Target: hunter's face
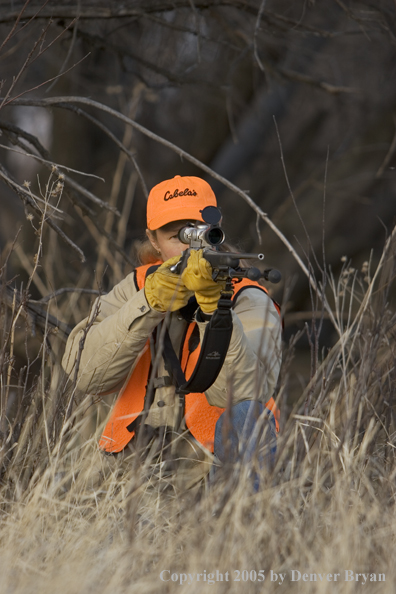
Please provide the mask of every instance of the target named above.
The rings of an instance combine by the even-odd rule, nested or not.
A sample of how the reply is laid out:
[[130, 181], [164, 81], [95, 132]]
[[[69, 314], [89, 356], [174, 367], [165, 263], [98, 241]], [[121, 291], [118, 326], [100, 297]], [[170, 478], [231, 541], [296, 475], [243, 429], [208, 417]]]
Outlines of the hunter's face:
[[170, 223], [158, 229], [154, 232], [147, 230], [146, 232], [149, 239], [154, 248], [159, 254], [159, 258], [163, 260], [164, 262], [175, 256], [181, 255], [183, 251], [187, 249], [188, 245], [181, 242], [178, 236], [179, 230], [188, 225], [194, 225], [196, 221], [186, 220], [181, 220]]

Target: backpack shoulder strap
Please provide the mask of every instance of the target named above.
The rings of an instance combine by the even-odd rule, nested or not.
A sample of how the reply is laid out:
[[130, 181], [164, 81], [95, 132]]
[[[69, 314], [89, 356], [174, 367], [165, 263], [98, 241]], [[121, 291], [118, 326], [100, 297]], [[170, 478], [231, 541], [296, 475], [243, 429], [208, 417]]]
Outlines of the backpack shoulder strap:
[[180, 394], [197, 393], [203, 393], [215, 382], [223, 365], [231, 339], [233, 327], [231, 309], [238, 295], [243, 288], [256, 287], [266, 293], [266, 289], [255, 282], [244, 278], [235, 288], [231, 299], [223, 298], [219, 300], [217, 308], [206, 327], [198, 360], [190, 378], [186, 381], [179, 361], [173, 350], [169, 337], [165, 339], [163, 355], [170, 374], [174, 381]]

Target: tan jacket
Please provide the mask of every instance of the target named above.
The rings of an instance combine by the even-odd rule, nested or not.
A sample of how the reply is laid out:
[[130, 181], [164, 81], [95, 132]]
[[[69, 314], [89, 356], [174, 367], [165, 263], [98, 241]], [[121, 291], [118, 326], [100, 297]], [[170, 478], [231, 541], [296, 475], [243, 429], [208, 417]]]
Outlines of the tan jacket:
[[[68, 339], [62, 365], [66, 372], [73, 378], [76, 360], [79, 360], [77, 387], [80, 392], [92, 394], [105, 394], [119, 391], [129, 377], [153, 330], [165, 319], [165, 315], [150, 308], [143, 290], [137, 291], [133, 272], [117, 285], [112, 291], [95, 302], [91, 311], [97, 314], [85, 337], [85, 341], [81, 341], [90, 318], [86, 318], [74, 328]], [[246, 288], [239, 294], [233, 312], [233, 332], [225, 361], [217, 380], [205, 393], [209, 404], [220, 407], [226, 407], [230, 390], [233, 403], [256, 398], [265, 403], [273, 394], [281, 365], [281, 324], [280, 317], [271, 299], [262, 291], [255, 288]], [[174, 386], [158, 387], [146, 423], [154, 427], [165, 425], [174, 427], [178, 412]], [[187, 323], [177, 311], [170, 314], [169, 332], [175, 352], [179, 353], [182, 340]], [[202, 340], [207, 322], [197, 322]], [[167, 374], [162, 360], [157, 375], [161, 377]], [[165, 406], [157, 407], [158, 400], [164, 401]]]

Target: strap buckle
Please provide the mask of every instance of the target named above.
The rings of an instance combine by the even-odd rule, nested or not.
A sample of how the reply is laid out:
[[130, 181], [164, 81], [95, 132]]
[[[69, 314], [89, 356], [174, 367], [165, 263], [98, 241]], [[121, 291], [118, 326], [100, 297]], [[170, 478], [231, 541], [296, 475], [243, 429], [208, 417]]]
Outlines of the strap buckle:
[[168, 376], [163, 376], [154, 379], [153, 384], [154, 389], [171, 386], [173, 385], [172, 379]]

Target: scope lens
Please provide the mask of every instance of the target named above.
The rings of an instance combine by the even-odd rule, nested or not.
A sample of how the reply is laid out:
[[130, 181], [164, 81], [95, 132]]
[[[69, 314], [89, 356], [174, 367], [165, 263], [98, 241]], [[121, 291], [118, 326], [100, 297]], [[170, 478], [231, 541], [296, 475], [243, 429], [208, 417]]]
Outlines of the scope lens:
[[209, 229], [206, 234], [206, 239], [208, 243], [215, 246], [217, 245], [221, 245], [224, 241], [225, 237], [224, 233], [220, 227], [216, 227]]

